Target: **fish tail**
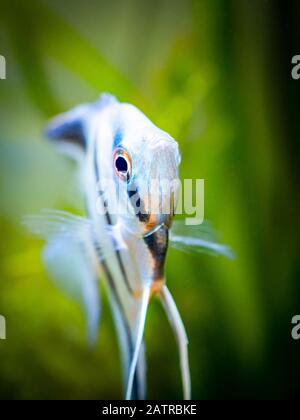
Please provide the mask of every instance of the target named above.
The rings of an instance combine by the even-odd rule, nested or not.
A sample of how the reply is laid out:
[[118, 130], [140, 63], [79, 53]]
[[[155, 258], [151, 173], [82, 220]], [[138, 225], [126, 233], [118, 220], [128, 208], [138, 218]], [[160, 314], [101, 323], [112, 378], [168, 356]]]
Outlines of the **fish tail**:
[[170, 323], [174, 331], [176, 338], [178, 346], [180, 360], [180, 364], [182, 379], [184, 400], [191, 400], [191, 384], [189, 364], [188, 353], [188, 340], [184, 325], [174, 300], [171, 294], [166, 285], [164, 285], [160, 292], [160, 298], [162, 302]]

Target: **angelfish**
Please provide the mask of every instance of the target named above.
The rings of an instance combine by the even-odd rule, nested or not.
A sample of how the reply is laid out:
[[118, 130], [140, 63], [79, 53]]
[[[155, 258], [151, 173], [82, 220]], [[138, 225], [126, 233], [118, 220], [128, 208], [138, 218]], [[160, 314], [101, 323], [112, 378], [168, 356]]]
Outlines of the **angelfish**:
[[[158, 296], [164, 307], [176, 337], [179, 353], [184, 399], [191, 399], [191, 385], [187, 344], [187, 335], [177, 307], [166, 284], [165, 263], [169, 242], [180, 248], [192, 248], [230, 256], [230, 251], [225, 246], [217, 244], [200, 229], [182, 234], [182, 224], [172, 222], [177, 200], [180, 156], [177, 142], [168, 134], [155, 126], [144, 114], [131, 104], [121, 103], [112, 95], [104, 94], [94, 103], [81, 105], [53, 119], [46, 129], [47, 136], [60, 150], [78, 161], [81, 169], [82, 191], [85, 197], [87, 217], [76, 216], [63, 211], [44, 211], [39, 216], [27, 216], [24, 221], [30, 229], [49, 241], [44, 250], [44, 257], [53, 277], [67, 291], [78, 290], [87, 314], [89, 337], [95, 337], [100, 316], [98, 278], [103, 278], [108, 290], [121, 350], [124, 374], [125, 399], [145, 399], [145, 362], [143, 336], [148, 305], [152, 296]], [[151, 205], [157, 201], [159, 210], [153, 213]], [[157, 180], [157, 189], [149, 188], [153, 179]], [[165, 187], [165, 181], [172, 186], [168, 192]], [[164, 180], [164, 185], [159, 181]]]

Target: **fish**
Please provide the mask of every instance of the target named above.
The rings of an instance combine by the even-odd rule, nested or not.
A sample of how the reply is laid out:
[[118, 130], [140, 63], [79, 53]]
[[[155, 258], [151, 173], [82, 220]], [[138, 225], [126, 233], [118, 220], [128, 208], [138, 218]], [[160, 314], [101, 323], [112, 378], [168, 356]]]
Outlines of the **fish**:
[[[112, 94], [102, 94], [97, 101], [77, 106], [69, 111], [54, 118], [46, 128], [46, 136], [58, 150], [76, 161], [81, 175], [80, 188], [85, 199], [86, 215], [75, 215], [63, 210], [44, 209], [37, 215], [24, 216], [23, 222], [29, 230], [46, 241], [43, 256], [51, 277], [70, 296], [79, 298], [86, 313], [88, 338], [92, 342], [96, 340], [101, 313], [99, 281], [103, 282], [108, 292], [122, 357], [124, 392], [125, 400], [146, 398], [146, 372], [144, 332], [149, 304], [152, 298], [159, 297], [175, 335], [178, 348], [184, 399], [191, 400], [191, 378], [189, 364], [187, 334], [177, 306], [167, 285], [165, 270], [167, 252], [170, 245], [189, 252], [205, 252], [232, 258], [232, 252], [230, 248], [215, 241], [208, 224], [186, 227], [183, 220], [174, 220], [179, 191], [179, 167], [181, 159], [178, 143], [167, 133], [156, 126], [135, 105], [119, 102]], [[153, 179], [157, 183], [152, 187]]]

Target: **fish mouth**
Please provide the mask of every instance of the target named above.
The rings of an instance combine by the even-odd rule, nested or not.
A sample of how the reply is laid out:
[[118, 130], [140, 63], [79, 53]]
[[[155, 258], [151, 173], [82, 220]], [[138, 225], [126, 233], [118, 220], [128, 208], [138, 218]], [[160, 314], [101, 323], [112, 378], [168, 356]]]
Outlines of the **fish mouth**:
[[161, 227], [166, 227], [164, 228], [169, 229], [171, 227], [173, 214], [152, 214], [150, 213], [147, 221], [143, 223], [143, 228], [144, 232], [143, 237], [151, 236], [154, 233], [158, 231]]
[[163, 222], [157, 225], [152, 229], [143, 235], [143, 237], [144, 239], [148, 237], [149, 237], [154, 234], [162, 228], [165, 227], [168, 231], [168, 226]]

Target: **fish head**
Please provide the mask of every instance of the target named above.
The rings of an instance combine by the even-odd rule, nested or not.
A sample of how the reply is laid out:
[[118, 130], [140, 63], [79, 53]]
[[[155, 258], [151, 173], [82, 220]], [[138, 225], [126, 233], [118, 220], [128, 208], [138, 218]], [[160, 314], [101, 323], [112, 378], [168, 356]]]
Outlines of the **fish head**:
[[122, 104], [123, 108], [121, 113], [123, 124], [118, 135], [119, 136], [112, 153], [115, 179], [118, 183], [118, 190], [120, 217], [131, 232], [139, 236], [146, 237], [157, 231], [163, 226], [166, 231], [170, 228], [178, 199], [179, 183], [179, 173], [180, 155], [177, 142], [167, 133], [158, 128], [135, 107], [127, 104]]
[[168, 134], [154, 125], [148, 118], [132, 105], [122, 104], [119, 116], [120, 125], [113, 150], [112, 159], [115, 180], [118, 184], [119, 213], [118, 218], [125, 234], [130, 253], [136, 257], [137, 265], [140, 276], [151, 283], [153, 292], [158, 291], [164, 282], [164, 267], [168, 246], [169, 232], [177, 203], [179, 188], [179, 173], [180, 155], [177, 142]]
[[142, 112], [132, 105], [120, 102], [110, 95], [102, 95], [98, 102], [81, 105], [51, 121], [46, 130], [47, 136], [56, 143], [62, 152], [83, 162], [87, 173], [85, 177], [85, 191], [88, 211], [92, 220], [100, 226], [103, 222], [103, 218], [98, 216], [104, 212], [107, 225], [119, 225], [128, 248], [137, 262], [139, 277], [152, 281], [163, 280], [163, 272], [168, 243], [168, 235], [175, 210], [180, 186], [179, 175], [180, 154], [177, 142], [168, 134], [150, 121]]
[[177, 142], [168, 134], [150, 121], [141, 111], [131, 104], [121, 103], [111, 95], [103, 94], [98, 102], [81, 105], [64, 114], [60, 115], [50, 122], [46, 131], [47, 136], [54, 141], [61, 151], [80, 161], [85, 158], [88, 168], [93, 172], [89, 178], [92, 185], [88, 188], [91, 192], [90, 207], [94, 208], [99, 197], [94, 199], [93, 183], [95, 179], [98, 193], [103, 195], [105, 203], [109, 205], [112, 218], [119, 221], [133, 233], [139, 236], [148, 235], [163, 225], [169, 228], [171, 224], [177, 202], [179, 187], [179, 176], [178, 169], [180, 162], [180, 155]]

